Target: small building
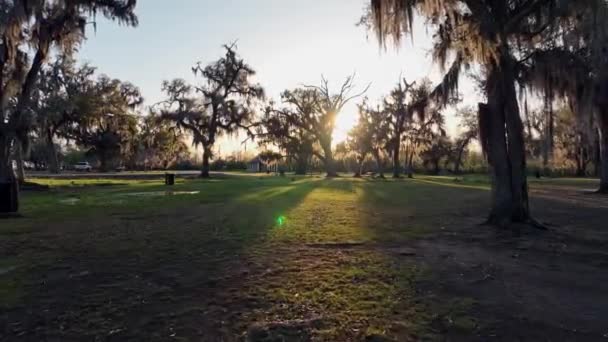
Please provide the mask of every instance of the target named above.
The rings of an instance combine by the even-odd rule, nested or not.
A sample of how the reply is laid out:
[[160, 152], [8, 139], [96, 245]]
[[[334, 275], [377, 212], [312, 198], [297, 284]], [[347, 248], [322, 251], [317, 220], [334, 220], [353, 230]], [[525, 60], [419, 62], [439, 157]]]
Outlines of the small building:
[[256, 157], [247, 163], [247, 172], [257, 173], [268, 172], [278, 172], [279, 170], [279, 163], [277, 162], [267, 163], [262, 160], [258, 157]]

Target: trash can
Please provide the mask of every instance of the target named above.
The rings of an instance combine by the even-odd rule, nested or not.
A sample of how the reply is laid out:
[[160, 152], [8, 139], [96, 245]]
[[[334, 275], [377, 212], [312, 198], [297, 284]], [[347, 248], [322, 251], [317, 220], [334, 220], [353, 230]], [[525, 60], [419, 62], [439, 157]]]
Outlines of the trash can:
[[18, 194], [19, 188], [18, 183], [14, 181], [15, 182], [0, 182], [0, 213], [6, 213], [10, 214], [18, 212]]
[[175, 174], [171, 173], [166, 173], [165, 176], [165, 185], [170, 186], [174, 185], [175, 183]]

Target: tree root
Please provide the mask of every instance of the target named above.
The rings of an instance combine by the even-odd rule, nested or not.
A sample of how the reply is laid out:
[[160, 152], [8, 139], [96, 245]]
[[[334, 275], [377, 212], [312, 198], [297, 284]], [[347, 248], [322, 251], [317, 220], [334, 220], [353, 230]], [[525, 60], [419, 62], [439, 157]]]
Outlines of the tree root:
[[533, 218], [529, 218], [525, 223], [530, 225], [534, 228], [545, 231], [549, 231], [549, 227], [548, 226]]

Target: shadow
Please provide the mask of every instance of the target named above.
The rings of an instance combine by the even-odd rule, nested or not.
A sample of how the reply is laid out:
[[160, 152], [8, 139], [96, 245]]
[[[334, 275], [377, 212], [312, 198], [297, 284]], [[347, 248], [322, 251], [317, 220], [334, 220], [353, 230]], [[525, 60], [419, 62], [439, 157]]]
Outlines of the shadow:
[[[25, 221], [23, 233], [16, 235], [0, 233], [0, 257], [15, 263], [2, 268], [7, 271], [0, 274], [0, 295], [2, 302], [0, 325], [7, 327], [0, 335], [3, 341], [60, 339], [65, 340], [155, 340], [169, 340], [172, 335], [207, 340], [234, 340], [245, 328], [232, 314], [245, 312], [258, 304], [248, 301], [245, 294], [239, 291], [240, 285], [250, 272], [264, 272], [251, 259], [259, 244], [263, 244], [269, 230], [275, 227], [277, 217], [297, 206], [317, 187], [316, 181], [275, 178], [231, 177], [217, 182], [191, 181], [174, 187], [175, 191], [196, 190], [201, 194], [139, 199], [109, 207], [91, 206], [81, 214], [72, 206], [61, 215]], [[119, 195], [133, 190], [133, 186], [111, 190]], [[144, 192], [153, 192], [164, 186], [144, 186]], [[234, 322], [235, 326], [228, 330], [223, 322]], [[86, 202], [93, 193], [88, 193], [80, 198]], [[51, 200], [45, 197], [41, 204]]]
[[[602, 334], [601, 312], [606, 312], [606, 290], [600, 285], [607, 277], [600, 271], [608, 265], [608, 258], [603, 247], [608, 240], [604, 227], [608, 213], [601, 205], [584, 203], [584, 195], [577, 194], [573, 199], [566, 189], [545, 190], [534, 187], [531, 191], [532, 213], [539, 217], [549, 217], [560, 226], [548, 234], [540, 234], [516, 236], [510, 233], [481, 227], [476, 224], [488, 211], [487, 190], [465, 184], [452, 184], [447, 180], [424, 179], [384, 186], [380, 183], [368, 182], [361, 184], [361, 226], [372, 239], [365, 245], [350, 248], [372, 250], [383, 257], [384, 263], [402, 269], [415, 268], [424, 270], [417, 272], [410, 283], [400, 284], [415, 288], [415, 294], [422, 294], [416, 302], [421, 314], [419, 323], [445, 339], [466, 340], [474, 336], [487, 340], [500, 330], [507, 341], [522, 337], [562, 339], [596, 339]], [[523, 323], [514, 317], [528, 317], [534, 324]], [[583, 325], [586, 330], [569, 330]], [[399, 335], [391, 335], [395, 340], [400, 340]]]
[[[569, 298], [562, 274], [551, 268], [557, 254], [593, 291], [584, 292], [605, 294], [591, 283], [597, 268], [606, 266], [606, 256], [600, 252], [608, 236], [600, 230], [607, 214], [540, 202], [532, 204], [545, 215], [554, 215], [557, 221], [582, 220], [566, 227], [557, 238], [497, 237], [495, 231], [476, 226], [488, 209], [488, 191], [468, 186], [448, 186], [440, 179], [385, 181], [347, 178], [235, 177], [210, 182], [197, 180], [177, 185], [174, 191], [201, 191], [192, 196], [146, 199], [109, 207], [90, 206], [88, 213], [62, 211], [64, 217], [49, 215], [45, 220], [23, 222], [36, 226], [17, 235], [0, 233], [0, 265], [0, 294], [2, 301], [0, 339], [9, 341], [57, 339], [62, 340], [241, 340], [387, 340], [430, 340], [456, 332], [471, 337], [484, 315], [477, 311], [476, 299], [502, 300], [509, 310], [543, 318], [521, 306], [500, 286], [505, 282], [529, 290], [522, 299], [530, 308], [539, 307], [533, 299], [545, 294], [533, 287], [544, 282], [536, 274], [549, 277], [560, 300]], [[114, 189], [109, 195], [131, 192], [138, 187], [151, 192], [163, 187], [155, 185], [139, 185]], [[501, 322], [513, 322], [508, 316], [500, 316], [499, 307], [491, 307], [487, 317], [495, 317]], [[89, 200], [93, 193], [81, 196], [81, 202]], [[584, 311], [584, 302], [571, 304]], [[571, 240], [567, 229], [580, 240]]]

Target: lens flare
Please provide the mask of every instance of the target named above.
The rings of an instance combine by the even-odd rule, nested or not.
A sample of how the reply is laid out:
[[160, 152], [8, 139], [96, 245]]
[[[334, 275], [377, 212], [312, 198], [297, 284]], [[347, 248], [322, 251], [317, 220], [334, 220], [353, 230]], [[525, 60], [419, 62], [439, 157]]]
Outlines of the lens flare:
[[278, 217], [276, 221], [277, 221], [277, 225], [279, 226], [283, 226], [284, 225], [286, 221], [286, 217], [282, 215]]

